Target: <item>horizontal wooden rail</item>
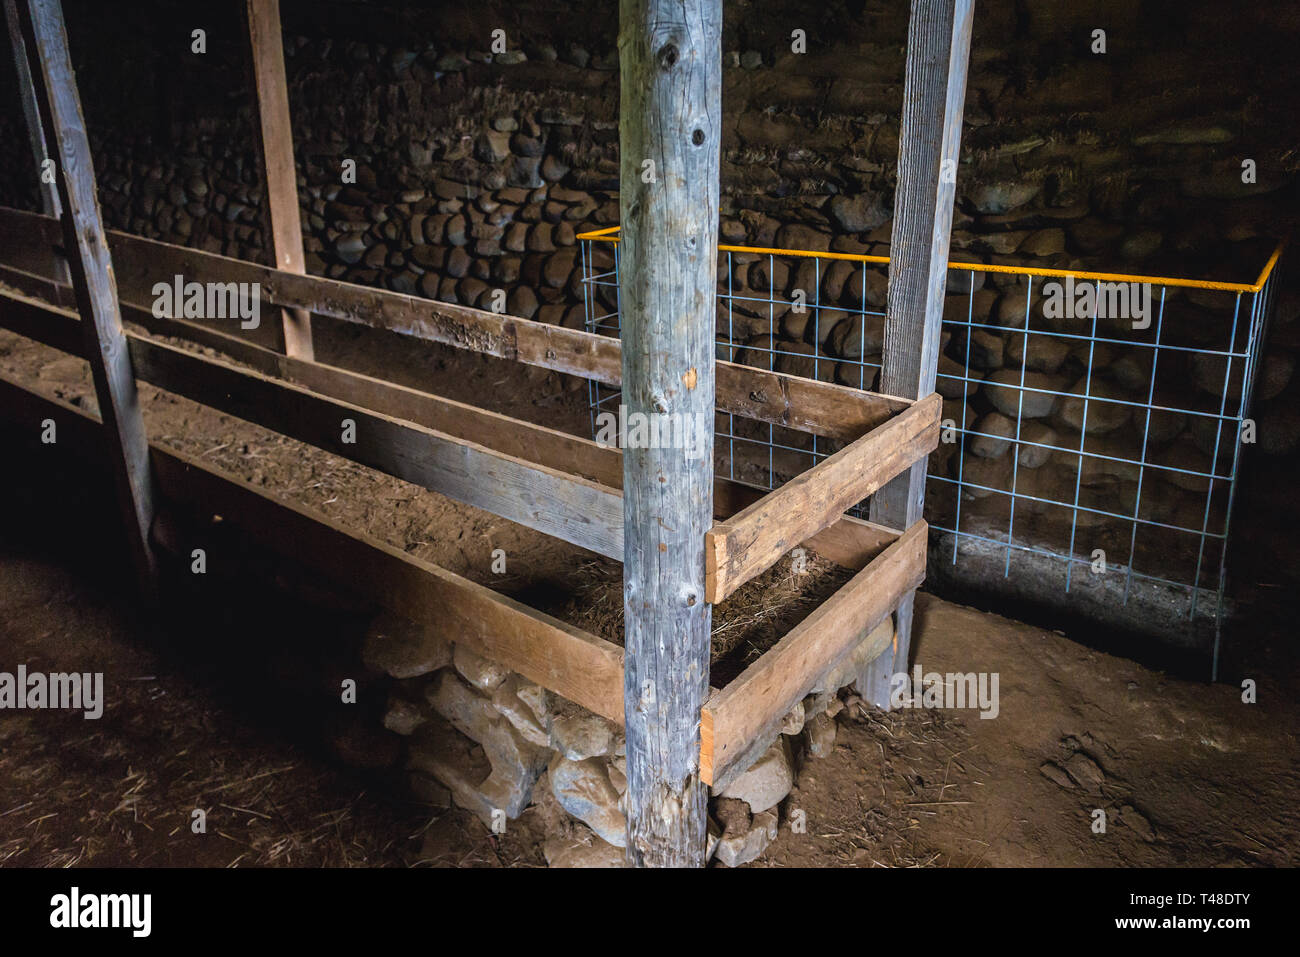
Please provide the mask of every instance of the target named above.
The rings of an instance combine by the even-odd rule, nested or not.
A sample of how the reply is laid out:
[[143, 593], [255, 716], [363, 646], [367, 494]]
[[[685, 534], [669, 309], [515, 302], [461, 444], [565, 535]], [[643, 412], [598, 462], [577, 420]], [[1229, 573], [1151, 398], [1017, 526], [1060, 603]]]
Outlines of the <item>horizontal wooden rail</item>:
[[[621, 344], [616, 338], [308, 275], [299, 275], [211, 253], [112, 231], [108, 235], [121, 300], [148, 309], [154, 300], [153, 286], [181, 274], [186, 282], [259, 283], [262, 301], [290, 308], [304, 308], [313, 313], [588, 378], [616, 387], [621, 384]], [[722, 411], [835, 439], [852, 441], [910, 405], [909, 400], [721, 361], [716, 366], [716, 405]], [[60, 245], [56, 221], [40, 214], [0, 207], [0, 262], [44, 276], [50, 264], [34, 254], [33, 247]]]
[[[192, 323], [156, 317], [142, 307], [124, 306], [126, 317], [156, 334], [185, 338], [220, 351], [264, 375], [284, 378], [324, 395], [467, 440], [508, 455], [578, 476], [616, 490], [622, 487], [622, 454], [619, 449], [470, 405], [328, 365], [292, 358], [243, 339]], [[60, 350], [81, 356], [84, 345], [74, 315], [28, 299], [0, 293], [0, 325]], [[898, 536], [894, 530], [846, 516], [799, 544], [845, 567], [858, 570]], [[714, 494], [715, 516], [725, 519], [762, 498], [768, 491], [717, 477]], [[58, 291], [54, 282], [19, 270], [0, 268], [0, 278], [34, 295], [50, 296]], [[127, 332], [133, 350], [141, 336]]]
[[900, 599], [924, 581], [928, 528], [922, 520], [911, 527], [852, 579], [724, 688], [709, 697], [701, 717], [701, 778], [716, 790], [723, 788], [735, 774], [745, 769], [772, 741], [784, 716], [846, 655], [859, 645], [892, 611]]
[[941, 400], [937, 394], [932, 394], [728, 519], [715, 525], [706, 535], [706, 600], [717, 604], [751, 578], [774, 565], [791, 548], [841, 519], [846, 509], [863, 500], [938, 446]]
[[[335, 583], [396, 613], [425, 625], [595, 713], [621, 724], [623, 717], [623, 651], [620, 647], [360, 532], [350, 530], [313, 511], [224, 474], [194, 458], [151, 443], [151, 457], [159, 490], [167, 501], [231, 522], [260, 545], [292, 558]], [[68, 403], [39, 394], [0, 376], [0, 414], [37, 435], [44, 418], [55, 419], [59, 432], [58, 449], [84, 452], [83, 458], [103, 462], [102, 427], [95, 416]]]
[[[560, 470], [538, 465], [481, 445], [221, 361], [154, 340], [134, 335], [128, 341], [136, 377], [146, 382], [468, 504], [620, 561], [623, 553], [622, 498], [620, 491]], [[79, 355], [80, 349], [71, 348], [80, 321], [72, 312], [4, 293], [0, 297], [0, 325]], [[350, 422], [352, 442], [344, 442], [345, 422]]]

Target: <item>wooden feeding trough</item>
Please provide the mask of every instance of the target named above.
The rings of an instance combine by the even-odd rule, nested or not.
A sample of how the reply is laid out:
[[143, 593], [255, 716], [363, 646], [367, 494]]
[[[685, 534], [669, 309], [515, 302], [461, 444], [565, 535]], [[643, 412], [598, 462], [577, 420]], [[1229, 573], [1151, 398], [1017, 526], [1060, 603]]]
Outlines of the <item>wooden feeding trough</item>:
[[[704, 862], [704, 784], [720, 789], [770, 744], [787, 712], [892, 613], [897, 623], [858, 685], [876, 704], [908, 646], [912, 593], [924, 576], [927, 534], [920, 512], [926, 457], [939, 441], [940, 400], [933, 392], [953, 184], [940, 174], [957, 154], [971, 13], [969, 0], [913, 0], [883, 380], [889, 396], [714, 360], [713, 292], [718, 200], [721, 4], [711, 0], [646, 0], [624, 5], [623, 40], [624, 340], [303, 274], [277, 10], [274, 0], [247, 0], [273, 266], [261, 265], [102, 229], [93, 170], [58, 0], [18, 0], [21, 41], [14, 43], [36, 156], [57, 156], [57, 189], [44, 189], [45, 215], [0, 209], [0, 282], [0, 326], [89, 361], [103, 418], [0, 379], [0, 410], [26, 429], [54, 419], [62, 447], [109, 458], [143, 591], [156, 586], [154, 548], [167, 537], [170, 508], [218, 514], [256, 540], [395, 613], [423, 624], [627, 729], [629, 859], [648, 865]], [[136, 393], [139, 380], [624, 563], [625, 649], [147, 439]], [[712, 456], [630, 452], [312, 360], [311, 313], [586, 378], [621, 390], [630, 408], [654, 408], [672, 394], [688, 416], [721, 412], [834, 440], [841, 450], [778, 489], [757, 489], [713, 475]], [[856, 573], [842, 588], [723, 688], [707, 687], [710, 608], [801, 545]], [[283, 312], [283, 334], [270, 344], [187, 320], [155, 305], [178, 276], [186, 283], [240, 284]], [[211, 347], [222, 359], [125, 330], [123, 315], [148, 331]], [[655, 156], [670, 175], [647, 181], [632, 157]], [[844, 513], [871, 496], [871, 522]]]
[[[122, 314], [148, 330], [209, 346], [236, 361], [213, 358], [139, 334], [125, 333], [132, 365], [140, 380], [614, 559], [623, 559], [622, 452], [616, 448], [339, 368], [287, 356], [210, 327], [153, 315], [157, 278], [183, 274], [189, 281], [259, 283], [263, 302], [407, 334], [619, 385], [619, 341], [585, 332], [303, 275], [110, 231]], [[902, 533], [843, 514], [937, 447], [940, 399], [906, 400], [719, 362], [718, 409], [847, 443], [838, 453], [770, 493], [719, 477], [714, 483], [715, 524], [706, 536], [707, 600], [717, 604], [800, 544], [857, 573], [842, 589], [729, 684], [711, 694], [701, 716], [701, 775], [705, 783], [720, 787], [756, 746], [766, 747], [782, 718], [841, 657], [857, 645], [924, 577], [926, 532], [922, 521]], [[221, 515], [264, 544], [294, 558], [400, 614], [451, 629], [453, 638], [600, 715], [623, 723], [623, 649], [265, 492], [152, 443], [151, 459], [162, 498]], [[69, 298], [70, 288], [30, 270], [51, 262], [59, 245], [57, 221], [41, 215], [0, 208], [0, 281], [23, 292], [0, 292], [0, 327], [84, 358], [86, 341], [77, 312], [51, 304]], [[99, 430], [87, 412], [5, 382], [7, 416], [32, 425], [53, 417], [62, 429]], [[339, 422], [356, 421], [356, 444], [341, 441]]]

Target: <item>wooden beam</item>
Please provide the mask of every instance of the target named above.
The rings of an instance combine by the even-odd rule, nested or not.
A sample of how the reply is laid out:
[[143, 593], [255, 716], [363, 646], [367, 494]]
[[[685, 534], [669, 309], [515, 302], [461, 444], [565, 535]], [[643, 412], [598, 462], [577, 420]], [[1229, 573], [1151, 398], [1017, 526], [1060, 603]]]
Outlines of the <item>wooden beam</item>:
[[167, 390], [468, 504], [608, 557], [619, 558], [623, 554], [622, 502], [618, 490], [492, 450], [476, 443], [427, 428], [159, 342], [141, 339], [133, 341], [131, 351], [141, 378]]
[[715, 382], [715, 313], [721, 111], [721, 0], [620, 0], [620, 58], [621, 250], [620, 286], [623, 407], [627, 416], [673, 416], [694, 425], [694, 449], [629, 447], [624, 450], [624, 559], [627, 860], [634, 866], [704, 866], [708, 793], [699, 776], [700, 709], [708, 693], [712, 610], [704, 591], [704, 538], [712, 519]]
[[[622, 559], [622, 500], [617, 489], [488, 448], [478, 443], [327, 396], [297, 385], [145, 337], [129, 336], [129, 356], [140, 379], [158, 387], [302, 441], [611, 558]], [[71, 344], [72, 314], [7, 294], [0, 294], [0, 325], [61, 349]]]
[[[43, 213], [57, 220], [61, 217], [62, 206], [53, 177], [47, 176], [45, 167], [47, 156], [44, 132], [37, 95], [31, 72], [15, 0], [4, 0], [5, 15], [12, 46], [20, 98], [33, 157], [33, 167]], [[66, 261], [54, 248], [42, 253], [50, 256], [54, 277], [66, 285], [71, 282]]]
[[938, 445], [941, 403], [939, 395], [935, 393], [790, 481], [732, 517], [713, 526], [706, 536], [706, 600], [718, 604], [753, 577], [773, 566], [790, 549], [840, 520], [847, 509], [862, 501], [916, 461], [922, 460]]
[[23, 0], [18, 11], [46, 141], [46, 154], [57, 158], [56, 180], [63, 212], [61, 221], [77, 306], [83, 319], [82, 330], [101, 415], [110, 437], [111, 469], [128, 539], [128, 548], [143, 595], [150, 605], [156, 597], [156, 566], [148, 535], [154, 517], [154, 493], [145, 432], [132, 367], [118, 309], [118, 295], [99, 209], [93, 165], [69, 50], [60, 0]]
[[[940, 343], [951, 226], [960, 145], [974, 0], [912, 0], [909, 28], [889, 277], [880, 391], [909, 398], [917, 398], [934, 392]], [[874, 523], [908, 529], [923, 513], [927, 461], [923, 458], [873, 497], [870, 514]], [[896, 622], [898, 639], [894, 653], [876, 660], [858, 682], [861, 695], [879, 708], [889, 708], [889, 682], [895, 671], [906, 670], [910, 648], [913, 596], [908, 594], [899, 605]]]
[[[623, 485], [622, 451], [577, 436], [347, 370], [288, 357], [243, 339], [188, 322], [153, 316], [150, 310], [123, 304], [127, 317], [155, 334], [184, 338], [220, 351], [263, 375], [282, 378], [318, 393], [460, 438], [529, 462], [575, 475], [619, 491]], [[0, 326], [62, 351], [85, 356], [77, 316], [23, 295], [0, 291]], [[846, 516], [799, 544], [845, 567], [858, 571], [899, 536], [897, 531]], [[771, 491], [714, 476], [714, 516], [724, 520], [768, 495]], [[48, 295], [53, 281], [0, 266], [0, 278], [34, 295]], [[144, 338], [128, 330], [128, 342], [134, 353]]]
[[[153, 304], [153, 284], [179, 274], [195, 281], [259, 283], [262, 302], [306, 308], [309, 312], [592, 379], [617, 388], [622, 382], [620, 340], [610, 337], [318, 277], [274, 270], [270, 267], [117, 232], [108, 233], [123, 301], [146, 308]], [[810, 379], [718, 361], [716, 404], [721, 411], [842, 441], [852, 441], [908, 406], [907, 400]], [[34, 241], [45, 241], [53, 223], [38, 214], [0, 207], [0, 259], [31, 270], [29, 248]]]
[[[290, 557], [347, 590], [367, 598], [401, 616], [430, 625], [450, 640], [468, 647], [601, 716], [622, 724], [623, 692], [623, 651], [617, 646], [365, 534], [347, 528], [318, 513], [225, 474], [188, 455], [153, 444], [151, 453], [160, 494], [166, 500], [209, 516], [219, 514], [264, 547]], [[42, 419], [53, 416], [61, 433], [76, 439], [58, 446], [91, 456], [102, 446], [103, 430], [96, 417], [61, 400], [43, 396], [0, 376], [0, 414], [35, 431]]]
[[[279, 0], [246, 0], [245, 12], [250, 44], [254, 106], [260, 133], [256, 140], [263, 174], [263, 218], [267, 225], [263, 237], [271, 264], [286, 271], [305, 275], [305, 263], [280, 19]], [[286, 355], [309, 360], [314, 356], [309, 313], [304, 309], [286, 308], [281, 310]]]
[[768, 747], [783, 718], [841, 659], [860, 644], [889, 615], [901, 597], [919, 585], [925, 574], [928, 528], [919, 520], [886, 550], [724, 688], [710, 697], [704, 708], [701, 759], [703, 777], [715, 790], [723, 788], [734, 774], [746, 769], [758, 750]]

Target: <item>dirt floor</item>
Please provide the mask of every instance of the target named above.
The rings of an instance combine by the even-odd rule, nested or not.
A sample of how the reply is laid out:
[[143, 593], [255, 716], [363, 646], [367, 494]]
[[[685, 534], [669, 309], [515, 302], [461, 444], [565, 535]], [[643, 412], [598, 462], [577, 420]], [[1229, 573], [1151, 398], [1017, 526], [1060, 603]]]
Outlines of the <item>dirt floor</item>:
[[[376, 704], [343, 713], [335, 689], [352, 664], [368, 610], [318, 593], [312, 600], [220, 575], [178, 591], [158, 623], [145, 630], [133, 613], [107, 502], [64, 466], [45, 468], [25, 450], [0, 479], [0, 671], [105, 671], [106, 715], [96, 722], [68, 713], [0, 711], [0, 865], [101, 864], [369, 866], [407, 865], [542, 866], [543, 815], [529, 811], [498, 838], [465, 811], [431, 811], [401, 796], [388, 766], [397, 742], [377, 728]], [[781, 836], [753, 866], [1294, 865], [1300, 838], [1294, 678], [1266, 656], [1259, 660], [1257, 704], [1244, 704], [1240, 688], [1180, 680], [1044, 630], [922, 594], [919, 598], [914, 660], [927, 672], [996, 672], [1001, 680], [998, 718], [982, 721], [976, 711], [912, 710], [883, 714], [851, 704], [840, 714], [834, 753], [804, 764], [797, 789], [783, 806]], [[609, 569], [593, 572], [590, 554], [146, 386], [143, 391], [150, 435], [499, 590], [567, 609], [581, 592], [602, 612], [583, 624], [600, 631]], [[579, 433], [587, 426], [586, 394], [554, 374], [520, 374], [504, 363], [322, 322], [317, 342], [323, 359]], [[85, 406], [95, 401], [84, 364], [0, 332], [0, 372]], [[492, 549], [507, 549], [509, 575], [491, 574]], [[194, 809], [207, 812], [207, 833], [191, 833]], [[1106, 811], [1106, 832], [1093, 833], [1095, 810]], [[802, 810], [807, 829], [788, 826]]]

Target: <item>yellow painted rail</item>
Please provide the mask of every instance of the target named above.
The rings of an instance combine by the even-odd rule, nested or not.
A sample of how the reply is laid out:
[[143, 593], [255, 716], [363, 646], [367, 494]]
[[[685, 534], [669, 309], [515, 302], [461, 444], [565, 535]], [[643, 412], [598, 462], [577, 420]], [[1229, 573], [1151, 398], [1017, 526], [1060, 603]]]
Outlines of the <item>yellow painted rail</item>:
[[[1106, 282], [1135, 282], [1156, 285], [1206, 289], [1242, 293], [1256, 293], [1261, 290], [1273, 271], [1286, 244], [1285, 239], [1278, 243], [1254, 283], [1237, 283], [1208, 280], [1021, 266], [1012, 266], [949, 261], [948, 269], [1047, 277], [1085, 279]], [[728, 245], [718, 245], [719, 251], [825, 259], [878, 264], [889, 264], [890, 258], [886, 256]], [[578, 234], [578, 240], [618, 243], [619, 225]]]

